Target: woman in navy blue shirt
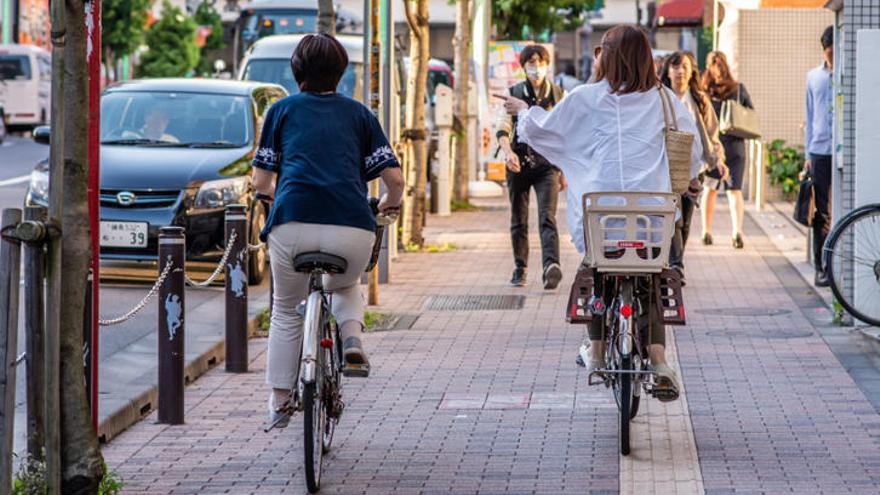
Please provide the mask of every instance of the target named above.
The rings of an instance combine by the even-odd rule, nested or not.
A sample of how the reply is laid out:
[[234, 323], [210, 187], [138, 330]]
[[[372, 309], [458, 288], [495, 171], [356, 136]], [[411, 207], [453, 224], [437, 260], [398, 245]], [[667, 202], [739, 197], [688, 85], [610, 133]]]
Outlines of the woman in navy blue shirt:
[[336, 87], [348, 64], [348, 57], [342, 45], [332, 36], [320, 34], [303, 37], [291, 57], [291, 68], [302, 92], [275, 103], [267, 113], [254, 162], [254, 182], [258, 192], [275, 198], [261, 238], [268, 241], [274, 288], [273, 303], [268, 350], [267, 383], [273, 388], [269, 406], [271, 419], [278, 419], [277, 410], [289, 396], [297, 380], [304, 318], [296, 312], [297, 305], [307, 296], [308, 275], [294, 271], [293, 260], [300, 252], [320, 251], [343, 257], [349, 262], [346, 273], [326, 277], [325, 287], [334, 292], [332, 309], [340, 328], [344, 358], [348, 364], [369, 365], [358, 336], [363, 327], [364, 303], [358, 282], [368, 263], [375, 237], [375, 219], [367, 200], [367, 182], [381, 177], [388, 191], [379, 204], [380, 212], [386, 213], [399, 209], [404, 184], [399, 164], [376, 118], [364, 105], [336, 92]]

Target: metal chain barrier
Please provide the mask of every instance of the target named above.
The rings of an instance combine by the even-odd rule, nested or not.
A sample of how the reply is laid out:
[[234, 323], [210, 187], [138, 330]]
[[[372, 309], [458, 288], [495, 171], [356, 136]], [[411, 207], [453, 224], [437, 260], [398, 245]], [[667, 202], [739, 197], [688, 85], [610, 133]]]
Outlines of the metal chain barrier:
[[226, 247], [222, 257], [218, 265], [212, 274], [204, 281], [195, 281], [185, 274], [185, 282], [189, 285], [195, 287], [206, 287], [213, 283], [216, 279], [223, 271], [225, 268], [231, 251], [237, 236], [236, 232], [232, 231], [226, 245]]
[[168, 275], [171, 271], [173, 265], [171, 256], [169, 256], [166, 264], [159, 277], [145, 297], [130, 311], [116, 318], [108, 319], [99, 319], [98, 323], [101, 326], [112, 326], [126, 321], [130, 319], [142, 310], [155, 295], [163, 284]]

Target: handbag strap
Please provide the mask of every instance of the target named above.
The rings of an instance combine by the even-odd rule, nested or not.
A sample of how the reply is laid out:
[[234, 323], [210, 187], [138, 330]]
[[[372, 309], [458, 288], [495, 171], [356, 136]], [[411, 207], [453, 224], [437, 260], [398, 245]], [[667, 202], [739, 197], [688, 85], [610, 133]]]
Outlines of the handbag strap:
[[[658, 91], [659, 91], [663, 109], [664, 122], [667, 129], [678, 130], [674, 109], [668, 95], [663, 89], [662, 85], [658, 85]], [[670, 114], [671, 116], [671, 125], [670, 122]]]

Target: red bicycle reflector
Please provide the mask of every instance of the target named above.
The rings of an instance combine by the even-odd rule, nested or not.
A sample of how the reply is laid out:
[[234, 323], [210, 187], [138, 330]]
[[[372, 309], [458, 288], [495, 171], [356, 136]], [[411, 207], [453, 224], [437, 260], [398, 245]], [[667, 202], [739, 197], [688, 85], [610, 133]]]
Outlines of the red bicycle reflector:
[[322, 338], [320, 342], [321, 347], [327, 349], [332, 348], [333, 344], [332, 340], [328, 338]]
[[618, 241], [617, 246], [619, 248], [645, 248], [644, 242], [640, 241]]
[[620, 313], [624, 318], [628, 318], [632, 316], [633, 310], [632, 312], [632, 307], [629, 305], [623, 304], [620, 309]]

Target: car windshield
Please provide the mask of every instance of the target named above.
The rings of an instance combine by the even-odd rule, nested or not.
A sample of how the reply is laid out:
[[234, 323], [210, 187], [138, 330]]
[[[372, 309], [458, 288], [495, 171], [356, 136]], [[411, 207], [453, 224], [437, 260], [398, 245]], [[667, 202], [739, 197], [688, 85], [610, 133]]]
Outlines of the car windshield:
[[[277, 84], [282, 86], [292, 95], [300, 92], [298, 85], [292, 73], [289, 59], [251, 59], [245, 68], [243, 78], [249, 80]], [[358, 82], [359, 65], [354, 63], [350, 63], [342, 77], [336, 91], [346, 96], [359, 99], [360, 95], [355, 94]]]
[[255, 40], [271, 35], [309, 33], [316, 31], [317, 14], [315, 10], [289, 10], [277, 12], [258, 12], [246, 19], [244, 32], [247, 39]]
[[173, 92], [114, 91], [101, 97], [101, 140], [103, 144], [172, 146], [207, 145], [237, 147], [247, 146], [252, 139], [250, 114], [248, 110], [249, 98], [243, 96]]
[[29, 58], [25, 55], [10, 55], [0, 55], [0, 80], [31, 80], [31, 66]]

